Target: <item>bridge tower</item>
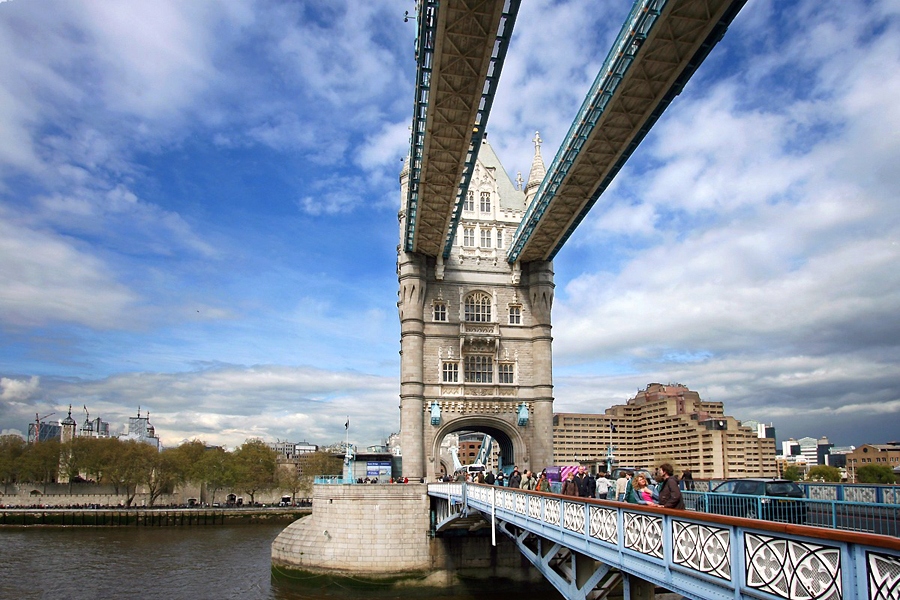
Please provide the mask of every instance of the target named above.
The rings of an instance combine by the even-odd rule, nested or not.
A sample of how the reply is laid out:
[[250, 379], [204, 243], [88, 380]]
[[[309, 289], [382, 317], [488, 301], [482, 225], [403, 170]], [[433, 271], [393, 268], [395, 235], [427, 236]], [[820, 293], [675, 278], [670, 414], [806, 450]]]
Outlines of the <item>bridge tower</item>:
[[512, 183], [487, 140], [483, 141], [448, 258], [403, 251], [409, 164], [401, 172], [400, 240], [397, 268], [399, 282], [398, 305], [401, 328], [401, 444], [405, 477], [434, 479], [453, 468], [441, 461], [440, 444], [445, 435], [457, 431], [477, 431], [489, 434], [499, 443], [502, 465], [538, 470], [552, 463], [552, 362], [551, 311], [554, 289], [552, 263], [541, 261], [510, 265], [506, 259], [508, 246], [545, 172], [540, 152], [540, 138], [535, 135], [535, 157], [525, 190]]

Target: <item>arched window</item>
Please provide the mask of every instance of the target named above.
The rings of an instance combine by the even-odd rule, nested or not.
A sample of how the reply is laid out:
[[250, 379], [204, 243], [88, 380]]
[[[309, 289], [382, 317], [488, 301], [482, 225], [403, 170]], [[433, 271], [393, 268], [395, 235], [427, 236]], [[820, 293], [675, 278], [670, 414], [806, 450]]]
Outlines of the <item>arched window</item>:
[[491, 322], [491, 296], [482, 292], [475, 292], [466, 297], [465, 304], [465, 322]]
[[470, 190], [467, 193], [466, 199], [464, 205], [464, 210], [470, 212], [475, 210], [474, 199], [474, 192]]
[[436, 301], [433, 306], [433, 320], [442, 322], [447, 320], [447, 311], [446, 304], [440, 301]]

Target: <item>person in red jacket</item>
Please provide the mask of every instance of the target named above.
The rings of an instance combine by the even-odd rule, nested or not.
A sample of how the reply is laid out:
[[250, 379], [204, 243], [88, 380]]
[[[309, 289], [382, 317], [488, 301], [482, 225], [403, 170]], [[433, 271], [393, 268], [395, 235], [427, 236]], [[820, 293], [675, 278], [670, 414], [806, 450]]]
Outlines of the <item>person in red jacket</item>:
[[672, 465], [668, 463], [663, 463], [657, 470], [657, 479], [662, 482], [659, 489], [659, 496], [658, 501], [660, 506], [678, 509], [684, 509], [685, 507], [682, 495], [677, 481], [673, 475], [675, 470]]

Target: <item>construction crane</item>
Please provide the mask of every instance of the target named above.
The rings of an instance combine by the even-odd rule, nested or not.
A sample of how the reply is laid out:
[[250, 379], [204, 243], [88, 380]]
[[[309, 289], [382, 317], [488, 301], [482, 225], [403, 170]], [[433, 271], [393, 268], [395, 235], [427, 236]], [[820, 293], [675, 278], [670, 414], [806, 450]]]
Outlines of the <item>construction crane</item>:
[[36, 413], [35, 427], [34, 432], [34, 436], [33, 443], [37, 443], [40, 439], [40, 425], [42, 420], [47, 418], [56, 414], [55, 412], [43, 416], [43, 417], [39, 416], [39, 413]]

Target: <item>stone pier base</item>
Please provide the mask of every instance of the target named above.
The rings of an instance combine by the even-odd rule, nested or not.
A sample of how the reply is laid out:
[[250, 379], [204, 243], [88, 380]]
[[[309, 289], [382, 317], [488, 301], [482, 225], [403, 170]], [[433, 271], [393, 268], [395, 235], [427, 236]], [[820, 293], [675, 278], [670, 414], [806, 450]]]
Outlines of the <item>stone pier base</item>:
[[315, 485], [313, 493], [313, 514], [288, 526], [272, 543], [272, 561], [275, 568], [377, 580], [393, 580], [399, 585], [443, 586], [455, 584], [459, 579], [500, 578], [515, 581], [544, 581], [539, 572], [530, 565], [506, 536], [498, 533], [496, 546], [492, 545], [490, 536], [472, 537], [463, 536], [431, 537], [430, 502], [425, 484], [398, 484], [394, 485]]

